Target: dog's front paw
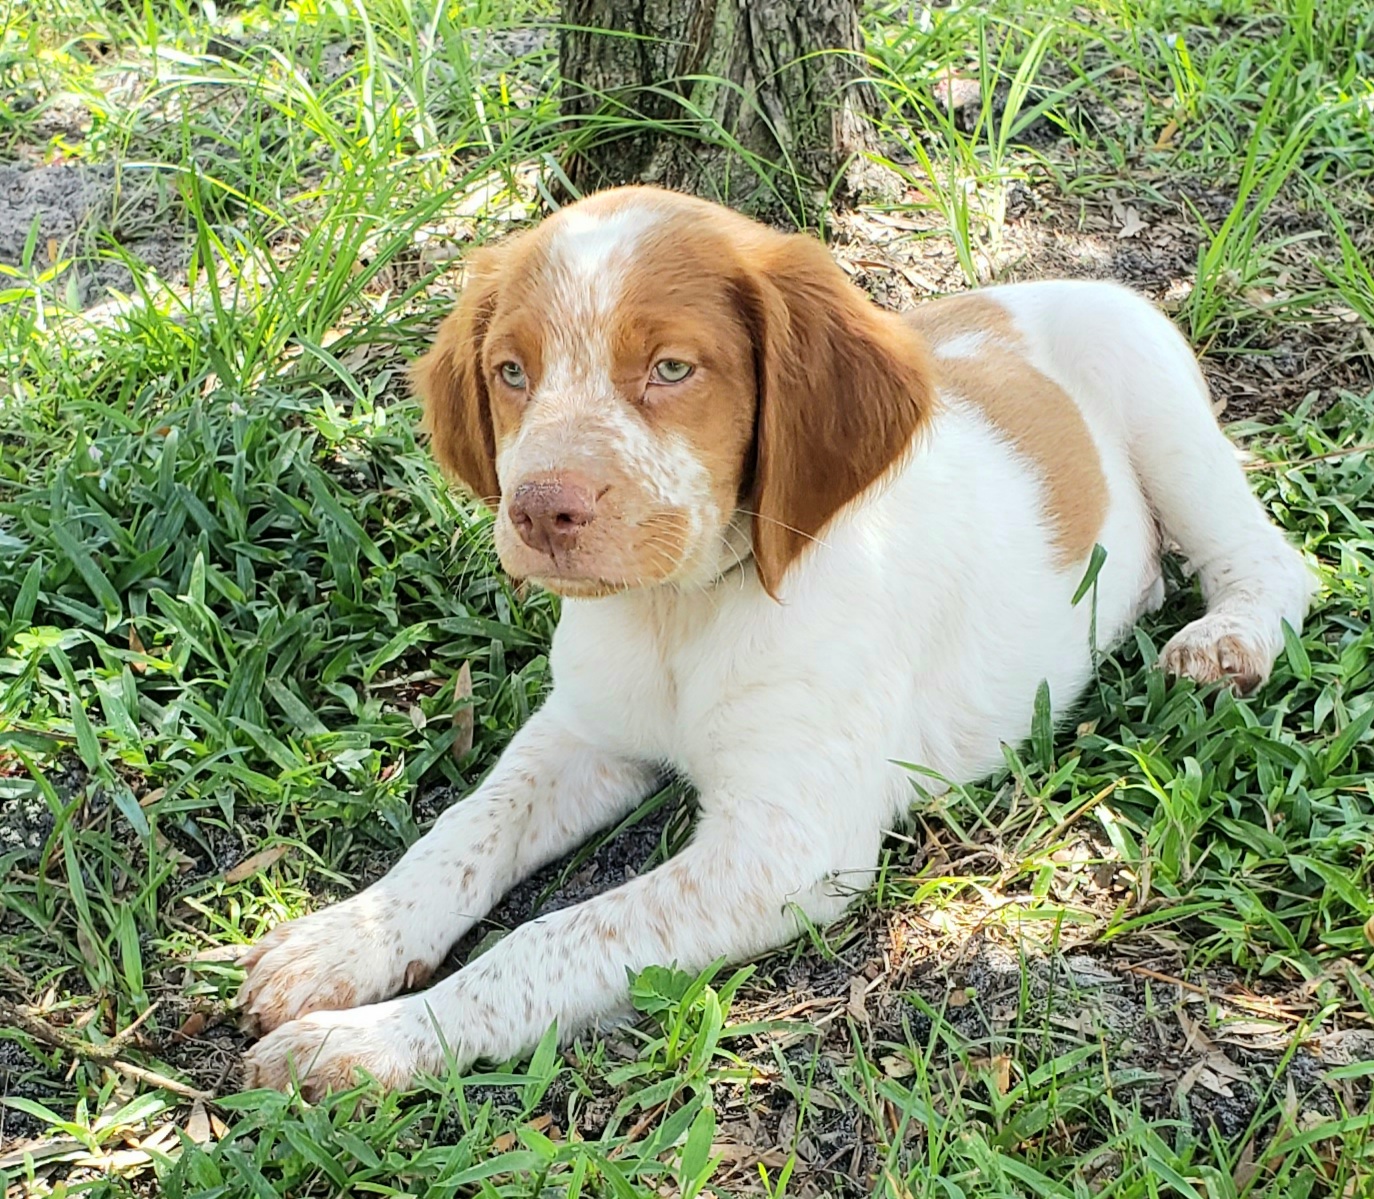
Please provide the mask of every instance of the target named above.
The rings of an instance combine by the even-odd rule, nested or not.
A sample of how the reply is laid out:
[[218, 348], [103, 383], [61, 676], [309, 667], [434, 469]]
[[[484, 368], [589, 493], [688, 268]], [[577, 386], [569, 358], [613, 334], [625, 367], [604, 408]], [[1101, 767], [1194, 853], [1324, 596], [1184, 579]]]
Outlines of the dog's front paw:
[[437, 1039], [412, 1000], [403, 999], [346, 1011], [320, 1011], [285, 1023], [256, 1044], [244, 1059], [244, 1088], [267, 1087], [284, 1091], [295, 1087], [312, 1103], [327, 1092], [347, 1089], [359, 1083], [366, 1074], [391, 1091], [408, 1087], [420, 1072], [437, 1068]]
[[1160, 666], [1171, 675], [1187, 677], [1203, 685], [1226, 679], [1238, 694], [1248, 694], [1260, 686], [1268, 677], [1277, 653], [1277, 648], [1254, 621], [1213, 612], [1191, 623], [1174, 636], [1165, 646], [1160, 656]]
[[276, 927], [239, 960], [249, 971], [235, 1001], [261, 1032], [268, 1032], [309, 1013], [362, 1007], [428, 981], [436, 960], [431, 946], [415, 947], [410, 930], [397, 924], [392, 913], [368, 893]]

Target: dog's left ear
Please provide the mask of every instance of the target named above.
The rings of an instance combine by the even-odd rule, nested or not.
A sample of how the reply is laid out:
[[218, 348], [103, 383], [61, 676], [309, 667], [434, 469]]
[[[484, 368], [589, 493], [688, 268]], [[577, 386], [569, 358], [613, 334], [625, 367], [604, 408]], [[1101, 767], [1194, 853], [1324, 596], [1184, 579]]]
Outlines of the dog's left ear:
[[755, 344], [757, 395], [755, 466], [752, 493], [752, 537], [756, 566], [765, 589], [776, 598], [785, 572], [842, 509], [900, 463], [933, 407], [935, 386], [931, 360], [921, 337], [898, 317], [879, 308], [846, 277], [823, 244], [804, 234], [768, 236], [748, 254], [746, 275], [739, 283], [740, 301]]

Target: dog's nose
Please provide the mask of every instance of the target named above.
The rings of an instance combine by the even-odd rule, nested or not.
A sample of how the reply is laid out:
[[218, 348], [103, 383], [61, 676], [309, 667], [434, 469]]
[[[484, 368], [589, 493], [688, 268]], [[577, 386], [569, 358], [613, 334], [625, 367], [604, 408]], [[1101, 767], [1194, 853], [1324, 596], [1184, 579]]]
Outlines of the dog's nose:
[[590, 480], [565, 472], [528, 479], [519, 485], [510, 496], [509, 516], [520, 538], [533, 549], [556, 557], [571, 549], [587, 526], [594, 521], [597, 492]]

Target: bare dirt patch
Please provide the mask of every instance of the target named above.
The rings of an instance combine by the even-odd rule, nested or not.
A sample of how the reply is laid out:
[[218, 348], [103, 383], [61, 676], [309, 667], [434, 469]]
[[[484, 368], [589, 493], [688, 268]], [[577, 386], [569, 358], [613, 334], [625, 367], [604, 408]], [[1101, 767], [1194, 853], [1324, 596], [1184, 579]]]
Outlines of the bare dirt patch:
[[134, 288], [133, 273], [120, 256], [125, 255], [165, 282], [177, 279], [190, 256], [185, 224], [164, 180], [133, 170], [120, 170], [113, 166], [66, 162], [47, 165], [0, 164], [0, 263], [23, 270], [25, 249], [37, 227], [31, 271], [36, 274], [64, 259], [73, 259], [70, 269], [48, 288], [71, 306], [82, 309], [105, 298], [111, 288], [127, 294]]

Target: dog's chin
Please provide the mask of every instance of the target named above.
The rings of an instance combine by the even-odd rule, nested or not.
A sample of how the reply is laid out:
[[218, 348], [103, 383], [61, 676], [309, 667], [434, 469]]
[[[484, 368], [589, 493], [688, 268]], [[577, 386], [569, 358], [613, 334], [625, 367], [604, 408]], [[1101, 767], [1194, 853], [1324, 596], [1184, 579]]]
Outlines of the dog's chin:
[[586, 599], [603, 598], [631, 591], [652, 589], [672, 581], [682, 565], [679, 561], [637, 560], [633, 554], [598, 562], [589, 555], [581, 560], [557, 562], [544, 555], [529, 553], [521, 547], [509, 547], [505, 553], [498, 543], [498, 555], [507, 574], [514, 579], [537, 586], [566, 598]]
[[531, 575], [527, 581], [565, 598], [588, 599], [605, 598], [631, 589], [642, 584], [587, 577], [555, 576]]
[[638, 575], [632, 578], [608, 576], [581, 572], [549, 570], [548, 564], [533, 566], [528, 562], [502, 562], [506, 572], [514, 579], [536, 586], [565, 598], [586, 599], [603, 598], [638, 589], [648, 589], [665, 582], [663, 578]]

